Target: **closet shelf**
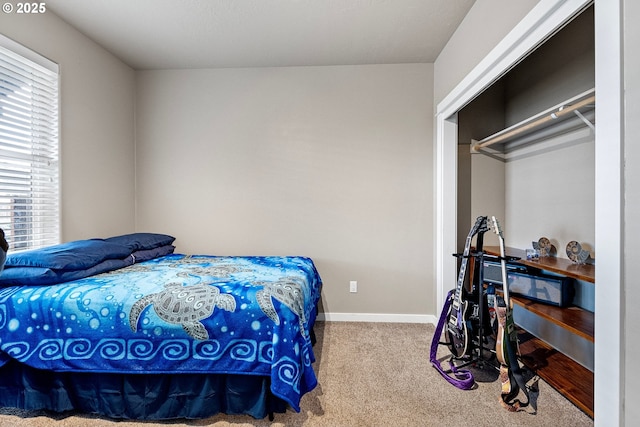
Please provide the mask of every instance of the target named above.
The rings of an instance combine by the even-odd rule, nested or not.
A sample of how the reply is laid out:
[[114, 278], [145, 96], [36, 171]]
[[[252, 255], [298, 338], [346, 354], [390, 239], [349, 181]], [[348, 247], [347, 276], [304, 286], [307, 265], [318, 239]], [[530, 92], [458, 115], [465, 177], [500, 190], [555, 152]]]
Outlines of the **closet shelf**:
[[520, 360], [544, 380], [592, 418], [594, 417], [594, 373], [546, 343], [523, 330], [518, 327], [518, 333]]
[[590, 89], [559, 104], [479, 141], [472, 141], [471, 148], [471, 153], [502, 154], [508, 153], [516, 149], [547, 139], [554, 136], [587, 126], [594, 131], [595, 109], [595, 89]]
[[[567, 259], [555, 257], [541, 257], [537, 260], [526, 260], [526, 251], [522, 249], [508, 247], [505, 248], [507, 256], [517, 258], [517, 263], [531, 267], [552, 272], [557, 274], [592, 283], [595, 283], [595, 264], [577, 264]], [[499, 246], [485, 246], [486, 253], [499, 256], [500, 252]]]

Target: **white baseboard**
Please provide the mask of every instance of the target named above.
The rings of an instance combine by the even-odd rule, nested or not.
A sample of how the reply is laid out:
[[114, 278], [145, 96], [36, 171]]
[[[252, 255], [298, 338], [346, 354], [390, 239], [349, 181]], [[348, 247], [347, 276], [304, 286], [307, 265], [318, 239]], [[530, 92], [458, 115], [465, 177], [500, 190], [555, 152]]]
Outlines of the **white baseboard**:
[[396, 323], [413, 323], [436, 324], [438, 319], [433, 315], [403, 314], [364, 313], [318, 313], [317, 320], [322, 321], [349, 322], [373, 322]]

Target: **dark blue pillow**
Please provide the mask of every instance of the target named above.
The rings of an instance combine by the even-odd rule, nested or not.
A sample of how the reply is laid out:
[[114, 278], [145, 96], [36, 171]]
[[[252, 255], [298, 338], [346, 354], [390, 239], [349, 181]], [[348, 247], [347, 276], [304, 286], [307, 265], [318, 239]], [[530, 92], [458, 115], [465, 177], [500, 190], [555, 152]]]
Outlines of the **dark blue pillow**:
[[149, 260], [170, 254], [174, 253], [175, 247], [172, 245], [165, 245], [160, 247], [155, 248], [136, 251], [132, 253], [135, 263], [143, 262]]
[[93, 239], [91, 240], [80, 240], [47, 247], [8, 254], [5, 264], [6, 269], [14, 267], [36, 267], [49, 268], [59, 270], [78, 270], [87, 269], [96, 265], [107, 259], [121, 259], [130, 255], [131, 251], [125, 246], [100, 239]]
[[139, 233], [135, 233], [112, 237], [103, 240], [128, 247], [133, 252], [135, 251], [152, 249], [163, 246], [170, 245], [174, 242], [175, 238], [172, 236], [164, 234], [140, 232]]
[[122, 259], [108, 259], [86, 269], [78, 270], [59, 270], [41, 267], [14, 267], [5, 269], [0, 275], [0, 287], [24, 285], [25, 286], [38, 286], [51, 285], [84, 278], [105, 272], [116, 270], [133, 264], [133, 257], [129, 256]]
[[59, 280], [58, 274], [53, 270], [49, 268], [39, 267], [15, 267], [11, 268], [8, 268], [0, 274], [0, 286], [25, 285], [36, 285], [57, 283]]

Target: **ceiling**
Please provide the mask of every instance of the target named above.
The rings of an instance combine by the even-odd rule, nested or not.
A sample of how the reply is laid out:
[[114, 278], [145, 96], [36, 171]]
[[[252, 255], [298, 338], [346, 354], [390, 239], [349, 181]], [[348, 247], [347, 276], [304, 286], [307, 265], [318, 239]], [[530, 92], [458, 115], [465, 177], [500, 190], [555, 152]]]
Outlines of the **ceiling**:
[[209, 68], [342, 65], [400, 63], [433, 63], [438, 55], [476, 0], [48, 0], [47, 8], [135, 69]]

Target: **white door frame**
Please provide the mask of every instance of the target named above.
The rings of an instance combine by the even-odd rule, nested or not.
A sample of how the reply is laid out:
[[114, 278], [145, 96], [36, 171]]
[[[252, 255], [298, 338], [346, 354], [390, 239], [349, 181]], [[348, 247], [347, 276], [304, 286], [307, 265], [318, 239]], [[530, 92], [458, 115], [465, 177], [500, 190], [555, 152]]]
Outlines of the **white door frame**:
[[[596, 94], [597, 98], [596, 119], [595, 231], [598, 262], [596, 272], [596, 297], [595, 387], [595, 420], [597, 424], [624, 425], [623, 401], [624, 393], [623, 312], [621, 308], [622, 282], [623, 230], [622, 95], [622, 0], [595, 0], [596, 74]], [[498, 79], [584, 7], [590, 4], [592, 0], [541, 0], [531, 11], [438, 105], [436, 111], [436, 271], [437, 309], [441, 311], [446, 293], [456, 285], [456, 262], [452, 254], [456, 252], [457, 190], [457, 112]]]

